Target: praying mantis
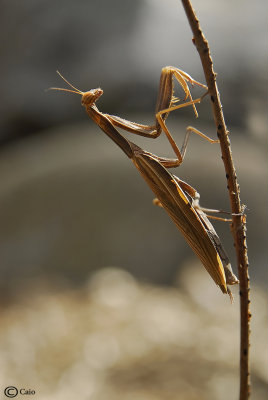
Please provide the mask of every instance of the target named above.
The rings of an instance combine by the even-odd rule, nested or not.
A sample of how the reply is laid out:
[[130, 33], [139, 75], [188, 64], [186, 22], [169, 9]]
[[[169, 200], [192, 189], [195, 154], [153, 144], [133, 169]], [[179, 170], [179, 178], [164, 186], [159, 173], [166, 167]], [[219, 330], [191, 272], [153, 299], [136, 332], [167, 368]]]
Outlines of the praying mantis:
[[[183, 107], [192, 106], [196, 117], [198, 116], [195, 104], [200, 102], [207, 92], [200, 98], [193, 100], [190, 91], [188, 84], [197, 85], [207, 90], [206, 86], [195, 80], [185, 72], [175, 67], [164, 67], [161, 72], [158, 96], [156, 106], [154, 125], [145, 125], [132, 122], [116, 116], [102, 113], [96, 106], [96, 101], [103, 95], [103, 90], [99, 88], [85, 92], [81, 91], [71, 84], [57, 71], [60, 76], [72, 89], [58, 88], [54, 87], [49, 89], [71, 92], [81, 95], [81, 102], [90, 118], [100, 127], [105, 134], [111, 138], [132, 161], [156, 197], [154, 203], [164, 208], [204, 266], [216, 284], [224, 294], [229, 294], [232, 301], [232, 295], [228, 285], [238, 284], [238, 280], [233, 272], [228, 258], [217, 234], [206, 213], [211, 210], [202, 209], [199, 204], [200, 195], [194, 188], [167, 170], [179, 166], [183, 162], [190, 133], [195, 133], [212, 143], [220, 142], [210, 138], [193, 127], [188, 127], [181, 150], [178, 147], [167, 127], [165, 122], [169, 113]], [[157, 138], [163, 130], [177, 158], [159, 157], [141, 148], [123, 136], [117, 128], [142, 136], [150, 138]], [[184, 103], [175, 104], [180, 100], [174, 96], [174, 82], [175, 78], [185, 93]]]

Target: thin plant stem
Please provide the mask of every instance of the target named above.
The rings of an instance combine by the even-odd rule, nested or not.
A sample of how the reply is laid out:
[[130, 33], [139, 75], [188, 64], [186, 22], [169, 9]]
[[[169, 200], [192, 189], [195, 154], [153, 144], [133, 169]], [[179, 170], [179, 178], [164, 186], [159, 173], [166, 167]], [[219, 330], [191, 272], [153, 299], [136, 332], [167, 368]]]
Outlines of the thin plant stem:
[[249, 353], [250, 320], [251, 316], [249, 308], [250, 300], [250, 291], [248, 269], [248, 262], [246, 238], [246, 217], [243, 213], [243, 207], [240, 200], [240, 190], [234, 165], [232, 155], [229, 134], [225, 122], [219, 93], [216, 81], [216, 75], [213, 68], [213, 64], [208, 43], [200, 27], [199, 22], [194, 11], [190, 0], [182, 0], [183, 5], [193, 34], [193, 42], [199, 54], [203, 68], [208, 88], [218, 137], [220, 141], [223, 162], [225, 169], [232, 213], [235, 214], [232, 218], [232, 231], [236, 250], [239, 280], [240, 282], [240, 395], [239, 400], [245, 400], [249, 399], [250, 393]]

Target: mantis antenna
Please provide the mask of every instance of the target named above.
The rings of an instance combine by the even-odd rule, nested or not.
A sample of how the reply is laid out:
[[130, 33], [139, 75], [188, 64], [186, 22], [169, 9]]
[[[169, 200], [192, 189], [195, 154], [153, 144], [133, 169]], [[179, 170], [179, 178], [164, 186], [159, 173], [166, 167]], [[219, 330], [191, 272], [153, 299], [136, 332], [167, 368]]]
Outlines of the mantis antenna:
[[52, 87], [47, 90], [55, 90], [68, 92], [75, 93], [81, 95], [85, 94], [84, 93], [74, 86], [65, 78], [64, 78], [62, 74], [57, 70], [58, 71], [56, 71], [59, 76], [71, 87], [76, 90], [72, 90], [64, 88]]

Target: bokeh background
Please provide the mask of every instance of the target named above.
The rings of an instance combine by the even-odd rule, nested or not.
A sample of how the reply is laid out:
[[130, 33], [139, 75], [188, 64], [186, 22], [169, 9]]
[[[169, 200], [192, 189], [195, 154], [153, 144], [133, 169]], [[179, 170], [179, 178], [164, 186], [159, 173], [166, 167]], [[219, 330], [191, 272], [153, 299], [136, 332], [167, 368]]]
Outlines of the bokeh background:
[[[74, 85], [85, 91], [99, 86], [105, 91], [98, 103], [100, 110], [139, 122], [152, 124], [161, 68], [167, 65], [177, 66], [198, 80], [204, 82], [200, 61], [191, 40], [192, 36], [180, 0], [120, 0], [34, 1], [2, 0], [1, 5], [1, 47], [0, 192], [1, 372], [1, 388], [11, 385], [34, 389], [39, 399], [66, 399], [78, 396], [83, 399], [225, 399], [227, 387], [229, 399], [237, 398], [238, 384], [239, 298], [232, 307], [215, 286], [164, 211], [152, 205], [152, 194], [124, 154], [88, 118], [77, 95], [46, 91], [51, 86], [66, 87], [56, 74], [57, 68]], [[267, 167], [267, 76], [268, 54], [267, 3], [263, 0], [229, 2], [208, 0], [193, 3], [210, 44], [241, 189], [242, 202], [247, 205], [249, 254], [251, 267], [253, 323], [252, 344], [253, 399], [263, 399], [268, 392], [268, 357], [265, 341], [268, 329], [267, 302]], [[197, 137], [191, 137], [185, 161], [175, 173], [201, 192], [201, 205], [212, 208], [229, 209], [225, 177], [218, 145], [210, 145]], [[209, 102], [206, 98], [198, 109], [200, 118], [196, 120], [191, 109], [180, 110], [169, 116], [169, 126], [178, 143], [182, 143], [186, 126], [190, 124], [213, 137], [215, 133]], [[173, 155], [163, 136], [155, 141], [131, 136], [134, 142], [157, 154]], [[214, 223], [234, 266], [235, 254], [228, 224]], [[193, 97], [203, 92], [194, 88]]]

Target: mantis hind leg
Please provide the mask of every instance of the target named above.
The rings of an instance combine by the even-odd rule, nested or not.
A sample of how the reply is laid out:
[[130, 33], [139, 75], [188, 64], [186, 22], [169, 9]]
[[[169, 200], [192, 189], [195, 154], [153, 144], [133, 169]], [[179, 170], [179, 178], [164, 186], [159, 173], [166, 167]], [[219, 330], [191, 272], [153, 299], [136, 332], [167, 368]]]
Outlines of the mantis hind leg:
[[206, 214], [207, 218], [221, 221], [226, 222], [232, 222], [232, 219], [230, 218], [224, 218], [211, 215], [208, 215], [208, 213], [216, 213], [225, 214], [233, 216], [240, 216], [244, 215], [245, 207], [243, 208], [242, 213], [237, 214], [235, 213], [230, 212], [222, 210], [212, 209], [204, 208], [200, 206], [199, 208]]

